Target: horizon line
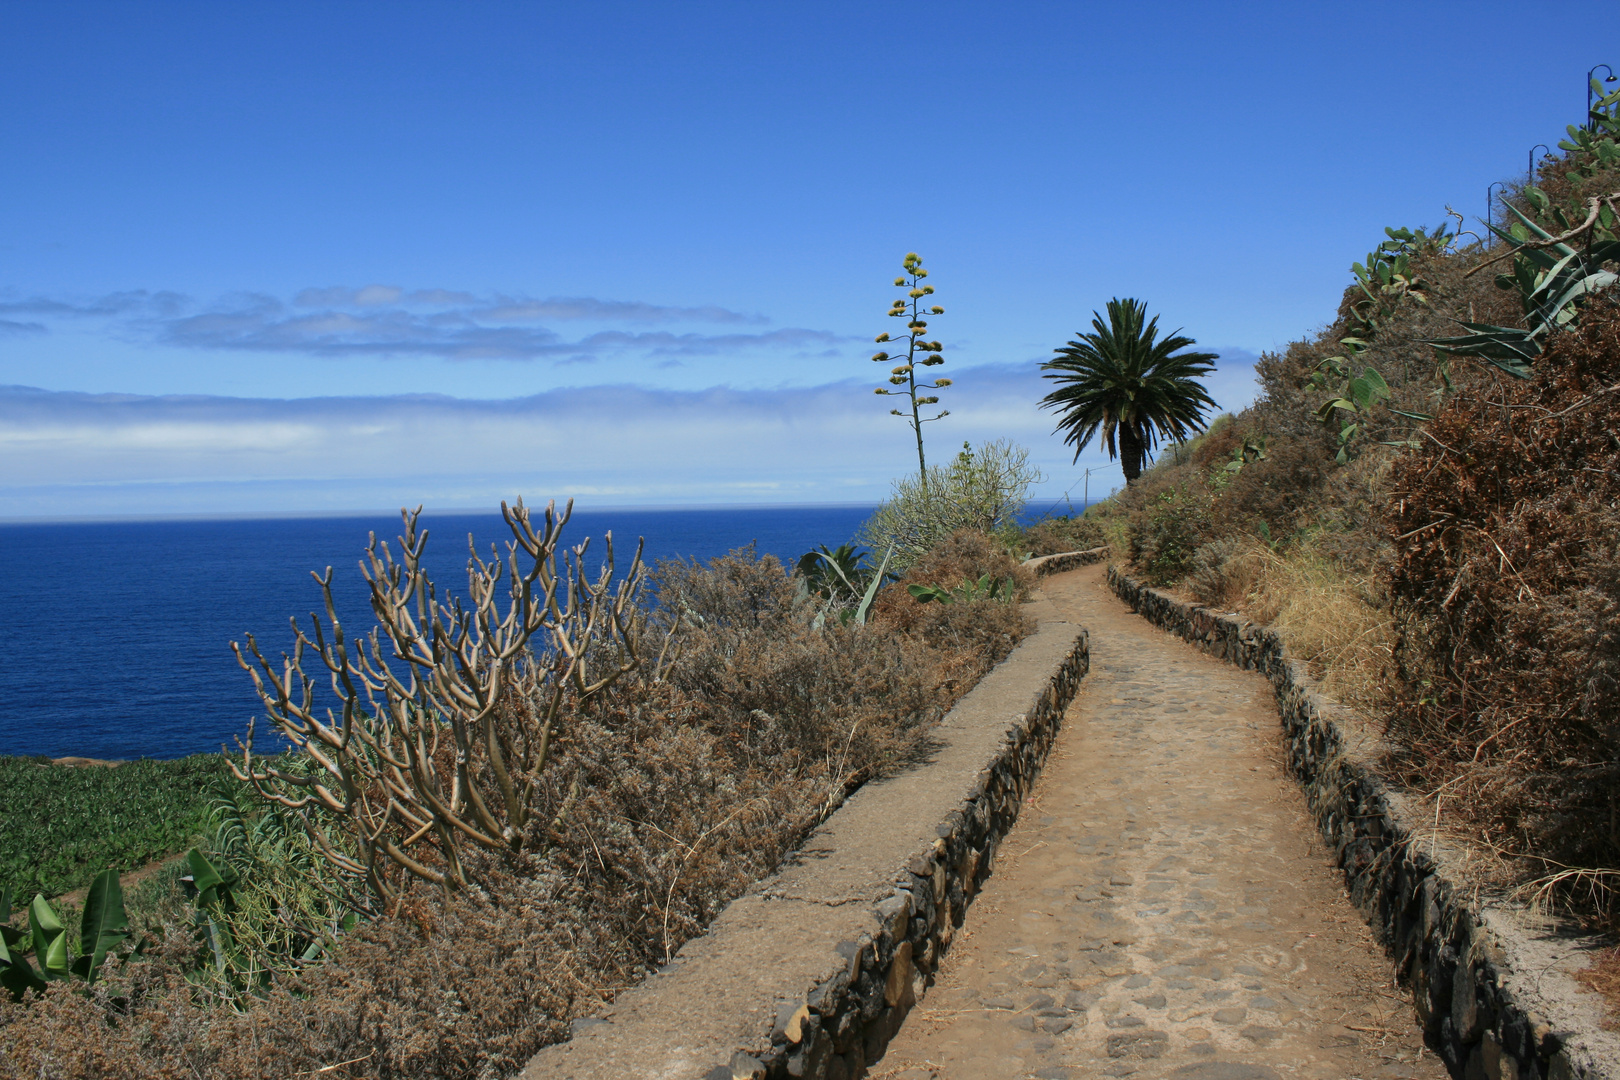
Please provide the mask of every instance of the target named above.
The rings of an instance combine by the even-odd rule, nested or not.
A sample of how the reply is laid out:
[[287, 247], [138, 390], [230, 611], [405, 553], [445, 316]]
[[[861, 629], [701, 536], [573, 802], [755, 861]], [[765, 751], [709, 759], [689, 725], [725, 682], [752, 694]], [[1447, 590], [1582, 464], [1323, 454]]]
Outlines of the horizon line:
[[[117, 523], [353, 519], [397, 516], [402, 509], [357, 508], [336, 510], [248, 511], [212, 513], [96, 514], [56, 516], [0, 516], [0, 526], [29, 525]], [[574, 514], [634, 511], [651, 512], [876, 508], [882, 501], [754, 503], [620, 503], [582, 507], [576, 497]], [[448, 506], [422, 509], [424, 518], [447, 515], [478, 515], [500, 517], [500, 509], [481, 506]]]

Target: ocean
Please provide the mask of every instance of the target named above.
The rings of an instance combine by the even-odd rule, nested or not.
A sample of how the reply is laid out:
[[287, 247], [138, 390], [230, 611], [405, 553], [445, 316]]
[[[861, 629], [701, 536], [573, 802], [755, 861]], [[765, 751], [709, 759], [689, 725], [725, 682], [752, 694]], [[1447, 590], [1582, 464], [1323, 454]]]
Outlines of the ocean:
[[[359, 564], [370, 531], [391, 541], [402, 531], [399, 517], [0, 524], [0, 755], [171, 758], [228, 747], [262, 708], [228, 646], [251, 631], [268, 657], [277, 657], [293, 640], [287, 619], [320, 610], [320, 590], [309, 574], [331, 565], [346, 633], [373, 626]], [[576, 511], [563, 536], [571, 544], [592, 536], [589, 560], [601, 552], [602, 533], [612, 529], [619, 568], [627, 564], [638, 536], [646, 539], [645, 558], [709, 559], [750, 543], [789, 564], [819, 543], [834, 547], [852, 537], [873, 508], [836, 506], [746, 509]], [[469, 532], [484, 552], [509, 534], [499, 515], [423, 515], [430, 536], [426, 556], [434, 584], [464, 596]]]

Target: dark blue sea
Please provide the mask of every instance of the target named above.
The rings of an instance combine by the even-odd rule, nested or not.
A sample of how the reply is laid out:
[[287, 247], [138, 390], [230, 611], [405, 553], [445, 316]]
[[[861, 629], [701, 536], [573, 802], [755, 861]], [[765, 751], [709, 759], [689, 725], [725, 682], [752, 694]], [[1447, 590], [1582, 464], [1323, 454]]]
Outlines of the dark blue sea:
[[[250, 682], [228, 647], [253, 632], [267, 656], [275, 657], [293, 642], [287, 620], [296, 614], [303, 626], [322, 601], [309, 571], [334, 567], [341, 617], [349, 634], [373, 624], [358, 563], [371, 530], [391, 541], [401, 530], [396, 517], [23, 524], [0, 525], [0, 754], [162, 759], [218, 750], [261, 711]], [[646, 558], [709, 559], [750, 543], [790, 564], [817, 544], [837, 545], [851, 539], [872, 507], [811, 507], [755, 509], [577, 511], [563, 535], [568, 543], [592, 536], [592, 559], [611, 529], [621, 570], [640, 536], [646, 539]], [[430, 534], [426, 557], [435, 583], [464, 596], [469, 532], [486, 554], [490, 543], [510, 536], [499, 515], [423, 515]]]

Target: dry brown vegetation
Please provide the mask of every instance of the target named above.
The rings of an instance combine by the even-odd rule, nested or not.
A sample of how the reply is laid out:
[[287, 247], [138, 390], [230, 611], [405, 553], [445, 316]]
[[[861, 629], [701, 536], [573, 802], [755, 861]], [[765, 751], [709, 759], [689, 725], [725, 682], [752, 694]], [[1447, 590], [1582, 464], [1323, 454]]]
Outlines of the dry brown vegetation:
[[1431, 424], [1424, 447], [1402, 457], [1391, 478], [1390, 529], [1403, 537], [1388, 577], [1403, 628], [1392, 716], [1408, 773], [1427, 777], [1442, 769], [1461, 785], [1487, 840], [1514, 851], [1534, 851], [1553, 869], [1588, 868], [1588, 875], [1566, 879], [1569, 887], [1591, 889], [1605, 908], [1620, 864], [1620, 492], [1620, 440], [1615, 439], [1620, 390], [1620, 300], [1609, 292], [1590, 303], [1578, 329], [1555, 338], [1530, 381], [1479, 384], [1454, 396]]
[[[1439, 353], [1427, 341], [1459, 334], [1459, 321], [1526, 326], [1518, 293], [1492, 279], [1509, 262], [1469, 275], [1505, 247], [1468, 244], [1419, 251], [1412, 263], [1425, 302], [1402, 296], [1368, 330], [1362, 292], [1351, 287], [1329, 327], [1258, 362], [1259, 400], [1236, 417], [1221, 417], [1203, 436], [1166, 454], [1132, 486], [1081, 519], [1031, 529], [1031, 543], [1054, 551], [1066, 539], [1107, 540], [1148, 581], [1277, 627], [1295, 655], [1311, 662], [1331, 692], [1385, 723], [1393, 748], [1390, 770], [1425, 798], [1443, 797], [1445, 824], [1477, 845], [1527, 895], [1612, 927], [1620, 923], [1620, 532], [1620, 308], [1613, 287], [1586, 300], [1577, 332], [1553, 333], [1529, 380], [1516, 380], [1482, 363]], [[1332, 394], [1311, 377], [1335, 355], [1380, 373], [1391, 391], [1338, 463], [1340, 415], [1325, 424], [1316, 411]], [[1620, 169], [1574, 155], [1543, 165], [1539, 187], [1575, 221], [1581, 198], [1620, 187]], [[1514, 193], [1513, 202], [1558, 231], [1554, 221]], [[1359, 355], [1346, 354], [1346, 336], [1369, 342]]]
[[[515, 1072], [539, 1047], [566, 1037], [570, 1025], [658, 966], [752, 882], [769, 872], [855, 786], [926, 754], [936, 719], [1028, 631], [1016, 601], [920, 605], [896, 585], [884, 592], [869, 624], [814, 626], [779, 562], [744, 549], [704, 566], [666, 562], [657, 573], [660, 611], [682, 621], [680, 657], [663, 679], [627, 679], [570, 714], [540, 790], [534, 837], [521, 858], [476, 851], [472, 887], [453, 895], [420, 881], [408, 885], [394, 916], [374, 920], [346, 936], [334, 959], [279, 981], [267, 996], [226, 999], [187, 980], [199, 957], [188, 925], [174, 923], [148, 956], [118, 966], [87, 995], [58, 983], [40, 1000], [0, 1001], [0, 1077], [60, 1077], [499, 1077]], [[912, 569], [909, 580], [944, 582], [985, 574], [1019, 580], [1022, 573], [994, 541], [960, 533]]]

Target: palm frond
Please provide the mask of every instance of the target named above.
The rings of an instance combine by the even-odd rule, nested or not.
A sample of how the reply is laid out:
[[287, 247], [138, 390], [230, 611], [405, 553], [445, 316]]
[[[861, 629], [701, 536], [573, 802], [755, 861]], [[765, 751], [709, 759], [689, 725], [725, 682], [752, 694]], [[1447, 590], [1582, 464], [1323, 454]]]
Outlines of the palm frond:
[[[1184, 351], [1197, 343], [1177, 330], [1160, 340], [1157, 315], [1148, 319], [1145, 301], [1115, 298], [1108, 301], [1106, 323], [1101, 313], [1093, 312], [1092, 332], [1081, 334], [1056, 351], [1056, 357], [1042, 364], [1043, 375], [1058, 385], [1041, 400], [1041, 407], [1058, 411], [1057, 429], [1075, 449], [1075, 459], [1101, 432], [1102, 444], [1111, 458], [1119, 456], [1121, 441], [1151, 451], [1163, 440], [1180, 440], [1205, 428], [1205, 410], [1216, 408], [1201, 379], [1214, 369], [1215, 353]], [[1134, 462], [1127, 462], [1127, 478], [1131, 478]], [[1127, 429], [1130, 438], [1121, 438], [1121, 427]]]

